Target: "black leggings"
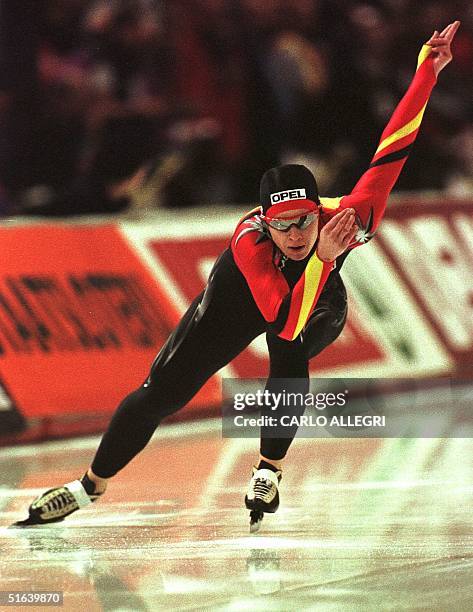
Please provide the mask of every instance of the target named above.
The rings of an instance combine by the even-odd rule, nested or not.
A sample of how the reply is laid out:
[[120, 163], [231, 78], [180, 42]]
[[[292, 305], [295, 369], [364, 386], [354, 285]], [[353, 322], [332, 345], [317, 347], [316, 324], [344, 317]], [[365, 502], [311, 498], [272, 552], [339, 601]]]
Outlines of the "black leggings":
[[[102, 439], [91, 467], [96, 476], [107, 478], [114, 475], [125, 466], [146, 446], [162, 419], [184, 407], [212, 375], [232, 360], [250, 344], [253, 339], [266, 331], [267, 325], [258, 310], [244, 280], [234, 264], [230, 254], [227, 250], [218, 260], [211, 274], [206, 290], [195, 299], [155, 359], [148, 378], [142, 385], [123, 400], [116, 411]], [[329, 278], [315, 310], [300, 336], [291, 343], [271, 333], [266, 334], [270, 360], [270, 369], [267, 387], [271, 388], [278, 378], [300, 378], [302, 385], [308, 384], [308, 362], [339, 336], [346, 319], [346, 292], [338, 273]], [[261, 429], [261, 454], [270, 459], [280, 459], [284, 457], [292, 441], [292, 437], [272, 438]]]

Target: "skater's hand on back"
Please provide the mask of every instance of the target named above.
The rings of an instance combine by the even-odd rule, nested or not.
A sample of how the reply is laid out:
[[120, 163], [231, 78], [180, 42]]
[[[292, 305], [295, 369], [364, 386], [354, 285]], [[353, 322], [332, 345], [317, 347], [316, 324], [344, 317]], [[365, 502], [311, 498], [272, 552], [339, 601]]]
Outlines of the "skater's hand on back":
[[425, 44], [426, 44], [432, 47], [433, 64], [436, 77], [442, 69], [452, 60], [451, 44], [456, 33], [460, 25], [460, 21], [455, 21], [447, 26], [440, 34], [436, 29], [432, 36]]
[[355, 219], [355, 210], [350, 208], [342, 211], [333, 216], [320, 232], [317, 248], [317, 256], [323, 261], [333, 261], [345, 251], [354, 238], [358, 229]]

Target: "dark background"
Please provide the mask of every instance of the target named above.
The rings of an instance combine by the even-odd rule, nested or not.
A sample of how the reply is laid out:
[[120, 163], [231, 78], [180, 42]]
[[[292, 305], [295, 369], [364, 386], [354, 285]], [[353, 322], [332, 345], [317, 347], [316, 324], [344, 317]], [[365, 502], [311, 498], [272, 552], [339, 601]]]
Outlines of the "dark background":
[[[396, 190], [435, 190], [463, 198], [473, 194], [473, 129], [472, 125], [473, 59], [473, 9], [470, 0], [382, 0], [365, 2], [348, 0], [0, 0], [0, 205], [3, 214], [69, 214], [122, 211], [137, 201], [149, 207], [179, 207], [217, 203], [244, 203], [257, 201], [259, 177], [270, 166], [296, 160], [314, 168], [323, 195], [341, 195], [349, 191], [368, 164], [382, 129], [413, 76], [419, 49], [435, 30], [458, 18], [463, 22], [454, 43], [454, 62], [442, 73], [429, 105], [416, 146], [397, 185]], [[139, 194], [147, 180], [149, 189]]]

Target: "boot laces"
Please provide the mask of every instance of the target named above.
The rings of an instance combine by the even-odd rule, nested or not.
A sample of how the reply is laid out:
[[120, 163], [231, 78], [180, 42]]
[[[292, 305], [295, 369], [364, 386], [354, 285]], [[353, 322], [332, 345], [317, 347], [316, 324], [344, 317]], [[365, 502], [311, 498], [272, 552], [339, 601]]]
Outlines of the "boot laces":
[[45, 508], [47, 512], [59, 511], [64, 509], [64, 508], [72, 503], [75, 503], [76, 501], [73, 495], [65, 489], [54, 496], [46, 503]]
[[253, 489], [255, 494], [255, 498], [260, 499], [268, 504], [274, 498], [276, 491], [276, 486], [271, 480], [263, 478], [256, 478], [254, 482]]
[[78, 508], [78, 504], [77, 501], [70, 491], [65, 488], [53, 490], [51, 492], [47, 493], [34, 504], [41, 512], [41, 516], [44, 518], [50, 518], [59, 517], [68, 512]]

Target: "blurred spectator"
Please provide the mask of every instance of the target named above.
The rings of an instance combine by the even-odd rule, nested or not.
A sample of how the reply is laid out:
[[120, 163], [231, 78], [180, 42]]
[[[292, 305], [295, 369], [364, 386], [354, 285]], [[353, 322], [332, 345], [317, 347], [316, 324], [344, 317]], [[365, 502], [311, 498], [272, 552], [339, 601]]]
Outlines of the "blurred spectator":
[[35, 6], [31, 3], [24, 0], [3, 0], [0, 6], [0, 126], [1, 133], [0, 142], [0, 178], [11, 199], [21, 188], [35, 181], [33, 176], [38, 156], [39, 142], [36, 134], [39, 105], [39, 85], [36, 64], [36, 56], [40, 41], [40, 36], [37, 16], [41, 17], [43, 2], [39, 1]]
[[222, 202], [244, 202], [257, 200], [259, 176], [270, 166], [283, 162], [302, 160], [316, 171], [322, 191], [330, 196], [349, 191], [368, 163], [382, 128], [411, 78], [420, 44], [437, 28], [458, 17], [463, 22], [455, 43], [455, 59], [435, 89], [416, 148], [398, 183], [398, 190], [436, 189], [463, 196], [472, 195], [473, 8], [469, 0], [425, 0], [247, 0], [35, 0], [0, 0], [0, 176], [2, 213], [12, 211], [45, 214], [72, 214], [121, 211], [129, 207], [184, 206]]
[[449, 194], [459, 198], [470, 197], [473, 193], [473, 126], [469, 123], [451, 139], [450, 144], [451, 154], [455, 161], [454, 170], [452, 170], [448, 177], [446, 187]]

